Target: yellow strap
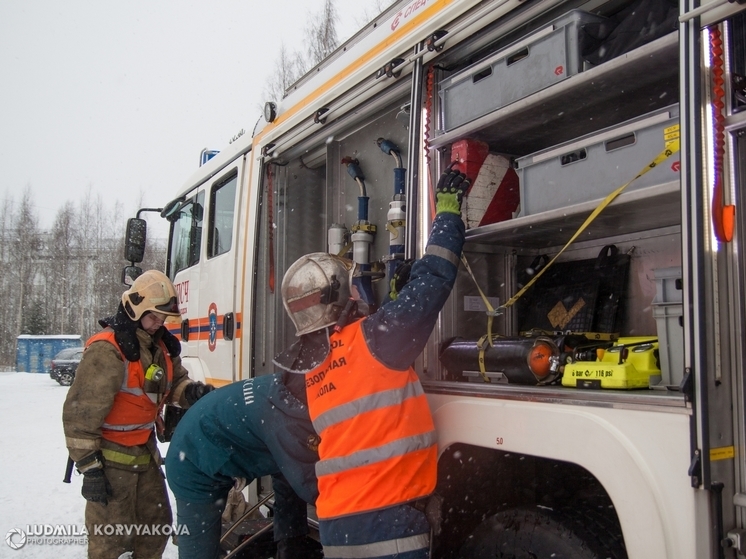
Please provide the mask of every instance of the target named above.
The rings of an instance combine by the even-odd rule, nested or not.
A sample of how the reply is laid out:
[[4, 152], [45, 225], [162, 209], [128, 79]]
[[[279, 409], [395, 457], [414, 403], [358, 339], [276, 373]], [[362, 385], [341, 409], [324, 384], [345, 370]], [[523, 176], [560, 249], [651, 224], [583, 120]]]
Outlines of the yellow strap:
[[589, 216], [559, 252], [520, 290], [515, 295], [499, 308], [503, 309], [512, 306], [551, 266], [556, 260], [582, 233], [603, 210], [615, 199], [633, 182], [661, 163], [673, 154], [679, 151], [680, 147], [679, 132], [679, 125], [675, 125], [664, 130], [665, 138], [665, 149], [636, 175], [633, 179], [626, 183], [609, 194]]
[[101, 449], [102, 454], [107, 461], [115, 462], [120, 464], [129, 465], [145, 465], [149, 463], [151, 459], [151, 454], [137, 455], [131, 455], [108, 449]]
[[[571, 331], [572, 334], [580, 335], [585, 337], [589, 340], [596, 341], [616, 341], [619, 337], [619, 333], [603, 333], [599, 332]], [[519, 335], [523, 337], [548, 336], [552, 336], [557, 334], [557, 331], [549, 331], [535, 328], [530, 330], [520, 332]]]
[[354, 243], [350, 242], [345, 246], [344, 246], [342, 250], [337, 254], [337, 256], [342, 257], [349, 252], [353, 245], [353, 244]]
[[475, 284], [487, 310], [486, 313], [488, 317], [487, 339], [492, 347], [492, 326], [494, 317], [498, 314], [491, 305], [488, 299], [480, 287], [472, 271], [464, 253], [462, 251], [461, 258], [467, 271], [470, 275]]
[[472, 279], [487, 309], [486, 313], [488, 317], [487, 334], [481, 337], [477, 343], [479, 353], [478, 357], [479, 371], [485, 383], [491, 383], [491, 379], [486, 374], [485, 358], [486, 344], [493, 346], [493, 338], [498, 336], [493, 336], [492, 331], [493, 320], [497, 313], [480, 287], [472, 271], [464, 253], [462, 251], [461, 260]]
[[492, 307], [477, 281], [463, 252], [460, 258], [475, 284], [487, 309], [486, 313], [488, 317], [487, 334], [478, 341], [479, 358], [478, 358], [480, 373], [485, 382], [492, 382], [486, 374], [485, 357], [486, 343], [493, 347], [493, 341], [497, 336], [492, 335], [492, 326], [494, 317], [499, 314], [501, 309], [506, 309], [514, 304], [582, 233], [609, 204], [615, 200], [630, 184], [680, 150], [680, 130], [678, 124], [665, 129], [664, 134], [665, 147], [663, 151], [659, 154], [632, 179], [609, 194], [589, 216], [557, 254], [521, 289], [512, 297], [496, 310]]
[[[489, 336], [485, 335], [480, 338], [477, 343], [478, 351], [478, 357], [479, 371], [485, 383], [491, 383], [491, 379], [487, 376], [486, 372], [485, 357], [485, 348], [488, 337]], [[492, 342], [491, 338], [489, 342], [492, 346]]]
[[398, 228], [405, 227], [407, 221], [403, 220], [394, 220], [387, 222], [385, 229], [390, 233], [393, 239], [397, 239], [399, 234], [398, 232]]

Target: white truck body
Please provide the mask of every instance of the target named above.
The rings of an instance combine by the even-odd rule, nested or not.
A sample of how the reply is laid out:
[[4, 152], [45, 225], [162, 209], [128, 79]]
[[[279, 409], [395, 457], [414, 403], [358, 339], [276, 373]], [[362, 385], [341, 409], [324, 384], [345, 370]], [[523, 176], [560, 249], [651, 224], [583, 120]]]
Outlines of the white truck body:
[[[486, 332], [486, 314], [467, 310], [479, 294], [463, 268], [428, 346], [415, 365], [428, 394], [441, 448], [438, 491], [444, 498], [443, 532], [434, 538], [433, 557], [460, 557], [480, 537], [478, 529], [511, 510], [528, 510], [558, 518], [569, 508], [590, 519], [568, 532], [580, 542], [599, 525], [622, 534], [604, 557], [691, 559], [746, 556], [745, 400], [743, 328], [745, 313], [742, 212], [736, 211], [734, 236], [728, 243], [715, 239], [712, 226], [713, 166], [712, 74], [707, 25], [720, 30], [725, 48], [723, 203], [738, 205], [746, 187], [746, 109], [741, 113], [731, 76], [744, 72], [744, 6], [715, 0], [696, 9], [694, 0], [681, 0], [678, 30], [448, 129], [443, 125], [453, 104], [438, 85], [471, 67], [480, 73], [486, 60], [509, 45], [529, 49], [554, 20], [574, 8], [608, 18], [630, 3], [625, 1], [413, 0], [396, 3], [300, 80], [277, 105], [277, 118], [238, 138], [197, 170], [178, 192], [179, 210], [173, 216], [167, 272], [179, 290], [183, 324], [171, 329], [182, 338], [184, 362], [195, 377], [219, 385], [275, 371], [270, 359], [292, 341], [295, 333], [281, 306], [280, 286], [285, 269], [304, 253], [328, 250], [327, 233], [333, 225], [354, 225], [359, 187], [340, 162], [345, 155], [357, 159], [365, 174], [371, 222], [378, 226], [370, 248], [371, 261], [384, 261], [390, 249], [386, 222], [392, 195], [394, 159], [377, 148], [376, 139], [385, 138], [399, 147], [406, 172], [406, 257], [421, 257], [432, 217], [432, 182], [448, 164], [454, 142], [471, 138], [488, 143], [490, 151], [520, 158], [676, 103], [680, 113], [680, 149], [675, 170], [681, 179], [622, 193], [564, 253], [561, 262], [592, 258], [605, 245], [614, 244], [632, 256], [622, 336], [655, 336], [657, 326], [651, 302], [656, 292], [655, 269], [682, 267], [683, 344], [659, 350], [678, 353], [681, 369], [669, 374], [686, 382], [634, 390], [475, 382], [447, 371], [438, 358], [444, 343], [456, 335], [475, 340]], [[516, 272], [542, 253], [557, 254], [600, 201], [595, 199], [467, 230], [465, 254], [485, 295], [504, 303], [518, 291]], [[495, 334], [518, 336], [515, 306], [494, 319]], [[373, 284], [379, 303], [388, 294], [388, 279]], [[629, 168], [622, 173], [632, 179], [640, 168]]]

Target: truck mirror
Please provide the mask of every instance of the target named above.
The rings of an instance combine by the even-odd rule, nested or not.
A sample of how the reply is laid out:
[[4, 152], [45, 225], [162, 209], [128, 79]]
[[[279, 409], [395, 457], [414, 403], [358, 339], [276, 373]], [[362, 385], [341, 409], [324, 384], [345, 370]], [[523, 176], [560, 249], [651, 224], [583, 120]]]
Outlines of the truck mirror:
[[125, 242], [125, 248], [124, 259], [132, 263], [138, 263], [143, 261], [146, 240], [147, 224], [145, 220], [138, 218], [130, 218], [127, 223]]
[[127, 266], [123, 269], [122, 276], [122, 283], [128, 286], [132, 286], [136, 278], [140, 276], [144, 272], [141, 268], [137, 266]]
[[180, 197], [168, 203], [163, 209], [160, 214], [160, 216], [166, 219], [170, 222], [174, 222], [178, 219], [179, 213], [184, 204], [184, 197]]
[[193, 219], [198, 222], [201, 222], [204, 218], [204, 209], [203, 205], [199, 203], [195, 203], [193, 207]]

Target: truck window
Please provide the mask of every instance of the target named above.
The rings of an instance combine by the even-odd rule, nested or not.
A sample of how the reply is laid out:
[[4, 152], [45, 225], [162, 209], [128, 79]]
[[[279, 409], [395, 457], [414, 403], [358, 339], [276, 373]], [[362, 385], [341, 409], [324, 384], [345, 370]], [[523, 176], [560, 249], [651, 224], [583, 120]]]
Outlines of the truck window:
[[169, 257], [169, 275], [173, 278], [178, 272], [199, 262], [201, 249], [202, 225], [204, 210], [204, 192], [200, 192], [194, 197], [185, 203], [179, 211], [179, 215], [172, 225], [171, 241]]
[[228, 252], [232, 246], [235, 205], [235, 196], [237, 180], [237, 175], [234, 171], [231, 177], [218, 183], [213, 189], [210, 196], [209, 217], [208, 259]]

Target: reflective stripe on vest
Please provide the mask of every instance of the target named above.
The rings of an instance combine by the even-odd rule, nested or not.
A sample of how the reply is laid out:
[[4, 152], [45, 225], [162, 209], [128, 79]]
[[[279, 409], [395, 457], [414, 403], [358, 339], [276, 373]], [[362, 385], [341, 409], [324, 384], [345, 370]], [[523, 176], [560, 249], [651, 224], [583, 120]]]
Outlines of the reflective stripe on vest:
[[420, 383], [409, 383], [403, 387], [381, 392], [360, 398], [346, 404], [342, 404], [320, 415], [312, 422], [317, 431], [322, 431], [335, 424], [346, 420], [352, 418], [362, 412], [378, 409], [389, 406], [398, 405], [402, 404], [406, 399], [425, 394]]
[[130, 362], [125, 359], [124, 362], [124, 370], [125, 372], [120, 390], [122, 392], [128, 393], [137, 396], [141, 396], [145, 394], [144, 390], [139, 386], [134, 386], [132, 387], [128, 386], [129, 376], [128, 377]]
[[144, 465], [149, 464], [151, 458], [150, 454], [137, 455], [137, 456], [123, 453], [108, 449], [101, 449], [101, 452], [106, 461], [110, 462], [114, 462], [130, 466], [135, 465]]
[[320, 461], [316, 465], [320, 494], [316, 504], [319, 519], [328, 519], [380, 509], [417, 499], [431, 493], [435, 487], [437, 454], [436, 436], [426, 397], [414, 369], [400, 371], [388, 369], [370, 353], [361, 328], [361, 320], [330, 336], [331, 350], [325, 361], [306, 375], [306, 386], [311, 420], [321, 439], [319, 450]]
[[[91, 337], [87, 342], [86, 347], [97, 341], [105, 341], [114, 345], [122, 356], [124, 363], [124, 372], [123, 381], [119, 391], [115, 396], [113, 404], [102, 426], [102, 438], [124, 446], [133, 446], [145, 444], [151, 436], [159, 408], [144, 391], [145, 373], [141, 361], [133, 362], [126, 360], [115, 339], [114, 331], [108, 328]], [[173, 364], [162, 340], [158, 345], [165, 356], [166, 366], [167, 389], [164, 395], [164, 400], [170, 389], [173, 378]]]
[[323, 548], [324, 559], [331, 559], [340, 558], [349, 559], [362, 559], [387, 556], [395, 556], [400, 553], [410, 552], [429, 547], [429, 534], [418, 534], [410, 537], [358, 545], [340, 546], [332, 546], [324, 545]]
[[145, 429], [152, 429], [155, 425], [155, 421], [154, 421], [143, 424], [121, 424], [117, 425], [111, 424], [105, 422], [102, 426], [104, 428], [113, 431], [131, 431]]
[[316, 469], [317, 476], [339, 473], [349, 469], [355, 468], [397, 457], [413, 451], [426, 449], [437, 443], [437, 436], [433, 430], [422, 435], [403, 438], [375, 448], [355, 452], [346, 456], [333, 459], [328, 459], [318, 462]]

